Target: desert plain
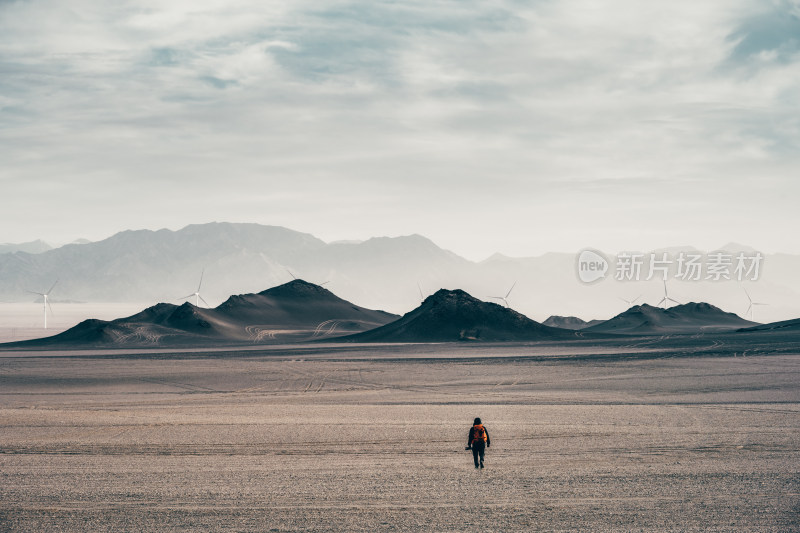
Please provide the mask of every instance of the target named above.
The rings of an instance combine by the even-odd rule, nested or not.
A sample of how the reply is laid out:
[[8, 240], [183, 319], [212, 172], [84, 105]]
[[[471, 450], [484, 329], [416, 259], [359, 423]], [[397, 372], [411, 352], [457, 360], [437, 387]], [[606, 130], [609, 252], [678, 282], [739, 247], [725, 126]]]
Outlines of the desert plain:
[[[735, 335], [514, 344], [404, 344], [390, 345], [324, 344], [218, 348], [0, 352], [0, 531], [796, 531], [800, 525], [800, 354], [795, 341], [782, 343], [776, 336], [761, 343]], [[468, 430], [475, 416], [481, 416], [492, 437], [484, 471], [474, 469], [470, 452], [464, 450]]]

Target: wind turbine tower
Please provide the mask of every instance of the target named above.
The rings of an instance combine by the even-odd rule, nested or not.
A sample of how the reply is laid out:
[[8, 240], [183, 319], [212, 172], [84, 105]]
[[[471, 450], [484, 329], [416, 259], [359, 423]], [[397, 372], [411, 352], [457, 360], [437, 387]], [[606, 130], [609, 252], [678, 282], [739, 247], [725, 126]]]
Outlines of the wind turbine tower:
[[754, 306], [765, 305], [769, 305], [765, 303], [754, 302], [747, 291], [743, 288], [744, 291], [748, 299], [749, 303], [747, 310], [745, 314], [749, 314], [751, 322], [753, 320], [754, 310]]
[[666, 281], [663, 281], [664, 285], [664, 296], [660, 302], [659, 302], [658, 306], [661, 306], [663, 304], [665, 310], [668, 306], [670, 301], [676, 304], [680, 304], [682, 303], [668, 296]]
[[202, 301], [208, 308], [212, 307], [204, 300], [200, 294], [200, 291], [202, 284], [204, 273], [204, 268], [201, 274], [200, 281], [197, 290], [193, 293], [188, 295], [181, 298], [181, 300], [190, 298], [194, 295], [196, 302], [195, 306], [199, 308], [199, 302]]
[[44, 325], [44, 329], [47, 329], [47, 311], [49, 307], [52, 315], [53, 313], [52, 308], [49, 303], [48, 298], [50, 294], [58, 282], [58, 278], [46, 293], [42, 293], [28, 290], [27, 292], [39, 295], [43, 297], [43, 305]]

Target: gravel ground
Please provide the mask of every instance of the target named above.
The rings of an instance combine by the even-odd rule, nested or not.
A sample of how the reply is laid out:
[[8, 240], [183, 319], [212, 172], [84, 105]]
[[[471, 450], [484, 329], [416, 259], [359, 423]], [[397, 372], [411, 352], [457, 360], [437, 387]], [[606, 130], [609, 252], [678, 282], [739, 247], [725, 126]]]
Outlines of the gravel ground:
[[[0, 357], [0, 531], [531, 531], [795, 531], [800, 529], [800, 354], [749, 357], [670, 357], [586, 358], [585, 349], [572, 361], [563, 349], [549, 362], [545, 349], [518, 345], [480, 349], [444, 345], [330, 349], [326, 347], [237, 353], [56, 357], [27, 354]], [[473, 417], [482, 417], [492, 437], [485, 470], [476, 472], [464, 444]]]

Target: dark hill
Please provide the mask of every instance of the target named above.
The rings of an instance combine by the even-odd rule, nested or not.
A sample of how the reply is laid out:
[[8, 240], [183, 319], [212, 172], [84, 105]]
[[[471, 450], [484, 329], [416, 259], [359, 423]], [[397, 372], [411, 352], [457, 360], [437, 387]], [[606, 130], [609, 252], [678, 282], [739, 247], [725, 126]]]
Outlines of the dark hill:
[[215, 309], [220, 315], [238, 322], [244, 321], [265, 325], [284, 327], [288, 326], [314, 328], [322, 322], [330, 320], [358, 322], [363, 324], [360, 330], [370, 329], [388, 323], [398, 316], [382, 311], [366, 309], [338, 297], [323, 287], [298, 279], [285, 284], [254, 294], [233, 296]]
[[584, 329], [585, 332], [626, 334], [635, 335], [670, 334], [677, 334], [719, 331], [730, 331], [756, 324], [741, 318], [735, 314], [726, 312], [708, 303], [696, 303], [692, 302], [665, 309], [645, 304], [634, 306], [609, 320]]
[[760, 331], [796, 331], [800, 332], [800, 318], [794, 319], [758, 325], [737, 330], [741, 332]]
[[159, 303], [129, 317], [118, 319], [116, 321], [139, 322], [144, 322], [163, 323], [178, 307], [177, 305], [166, 303]]
[[572, 332], [546, 326], [532, 320], [517, 312], [499, 305], [478, 300], [462, 290], [449, 290], [441, 289], [424, 300], [420, 306], [399, 319], [384, 326], [362, 333], [343, 337], [337, 340], [357, 342], [438, 342], [461, 341], [525, 341], [574, 336]]
[[590, 326], [598, 324], [602, 322], [601, 320], [597, 320], [585, 321], [577, 317], [571, 316], [564, 316], [552, 315], [545, 320], [542, 324], [547, 326], [575, 330], [580, 330]]
[[294, 281], [259, 293], [233, 296], [215, 309], [198, 308], [187, 302], [180, 306], [166, 303], [157, 304], [131, 316], [110, 321], [87, 320], [60, 334], [51, 337], [12, 344], [15, 346], [54, 347], [62, 345], [114, 345], [118, 347], [148, 345], [183, 345], [288, 342], [314, 339], [360, 332], [383, 325], [395, 319], [397, 315], [363, 308], [340, 298], [322, 287], [300, 280]]
[[38, 339], [12, 344], [17, 345], [25, 345], [32, 346], [37, 345], [58, 343], [79, 344], [100, 344], [108, 341], [112, 338], [106, 334], [106, 330], [111, 323], [107, 321], [95, 319], [87, 319], [70, 329], [54, 336], [42, 339]]
[[87, 345], [114, 345], [119, 347], [145, 345], [182, 344], [194, 344], [213, 340], [225, 342], [243, 340], [242, 327], [216, 316], [214, 310], [197, 308], [188, 303], [178, 306], [166, 303], [160, 303], [131, 316], [110, 321], [91, 319], [83, 321], [74, 327], [55, 336], [15, 344], [30, 346]]

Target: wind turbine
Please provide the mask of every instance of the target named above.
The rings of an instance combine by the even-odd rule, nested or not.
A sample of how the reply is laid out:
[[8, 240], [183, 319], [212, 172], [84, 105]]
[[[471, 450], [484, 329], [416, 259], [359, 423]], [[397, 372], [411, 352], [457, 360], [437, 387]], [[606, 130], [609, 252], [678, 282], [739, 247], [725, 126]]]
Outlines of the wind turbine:
[[664, 296], [660, 302], [659, 301], [658, 306], [660, 306], [664, 303], [664, 308], [665, 310], [668, 306], [668, 302], [672, 302], [676, 304], [680, 304], [682, 303], [668, 296], [666, 282], [665, 280], [663, 281], [664, 287]]
[[505, 304], [505, 305], [508, 309], [510, 307], [508, 303], [507, 299], [512, 291], [516, 284], [516, 280], [512, 285], [510, 289], [508, 291], [505, 296], [490, 296], [490, 298], [502, 300]]
[[632, 307], [641, 297], [642, 296], [641, 294], [635, 298], [631, 300], [630, 300], [620, 297], [621, 300], [625, 302], [630, 306]]
[[748, 299], [749, 303], [748, 309], [747, 310], [745, 314], [750, 314], [750, 318], [751, 322], [753, 320], [753, 316], [754, 306], [763, 305], [769, 305], [765, 303], [755, 302], [754, 302], [747, 291], [743, 288], [744, 291]]
[[190, 298], [194, 295], [196, 302], [195, 306], [199, 308], [199, 301], [203, 301], [206, 306], [210, 308], [211, 306], [204, 300], [200, 294], [200, 291], [202, 284], [204, 273], [204, 268], [201, 273], [200, 281], [197, 290], [193, 293], [188, 295], [181, 298], [181, 300]]
[[26, 291], [30, 293], [39, 295], [43, 297], [43, 302], [44, 324], [44, 329], [47, 329], [47, 309], [50, 308], [51, 315], [53, 313], [52, 308], [49, 303], [48, 300], [49, 295], [58, 282], [59, 280], [57, 279], [47, 292], [43, 293], [28, 290]]
[[424, 301], [424, 297], [419, 282], [417, 282], [418, 289], [420, 297], [420, 302], [422, 302]]

